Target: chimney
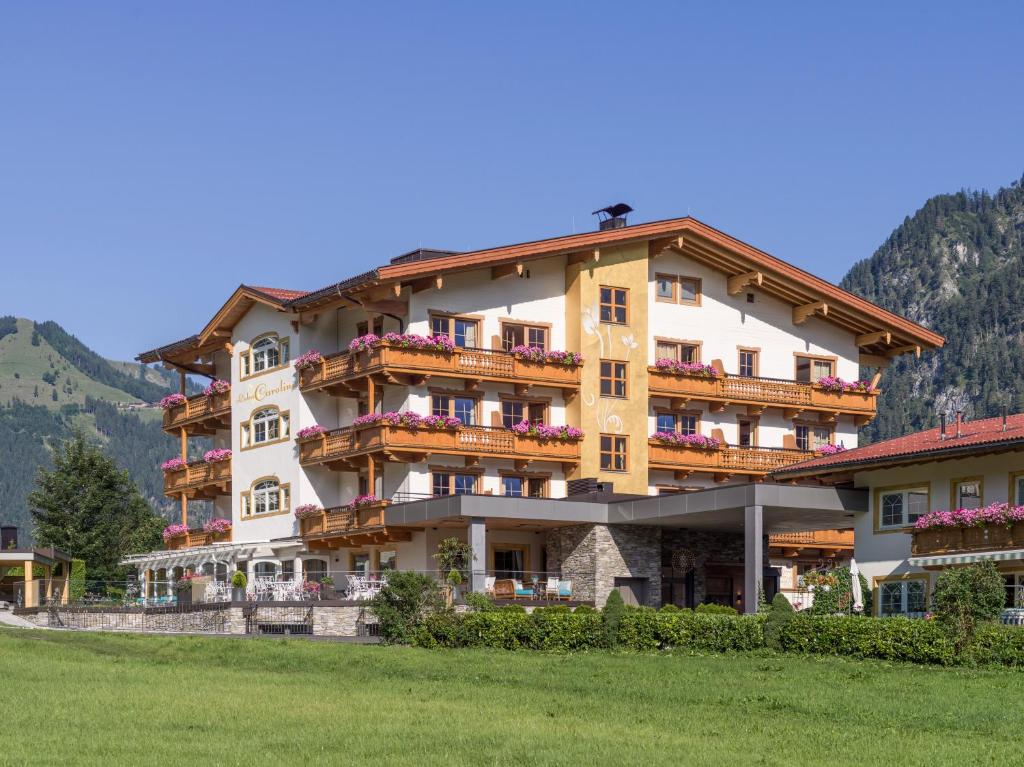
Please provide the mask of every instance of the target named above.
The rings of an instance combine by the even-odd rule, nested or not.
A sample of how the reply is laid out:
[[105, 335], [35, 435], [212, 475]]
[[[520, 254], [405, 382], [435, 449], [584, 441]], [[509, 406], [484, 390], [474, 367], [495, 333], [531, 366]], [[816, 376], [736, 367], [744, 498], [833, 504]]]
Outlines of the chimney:
[[963, 411], [959, 410], [956, 413], [956, 433], [955, 435], [958, 439], [961, 435], [961, 431], [962, 419]]
[[1007, 428], [1007, 406], [1003, 405], [1001, 409], [1002, 419], [1002, 425], [1001, 429], [1004, 433]]
[[945, 412], [940, 414], [940, 441], [945, 440], [946, 438], [946, 416]]
[[0, 549], [7, 550], [18, 548], [18, 528], [14, 526], [4, 526], [0, 528]]
[[618, 203], [593, 212], [599, 219], [599, 231], [623, 228], [627, 226], [626, 216], [634, 210], [628, 205], [624, 203]]

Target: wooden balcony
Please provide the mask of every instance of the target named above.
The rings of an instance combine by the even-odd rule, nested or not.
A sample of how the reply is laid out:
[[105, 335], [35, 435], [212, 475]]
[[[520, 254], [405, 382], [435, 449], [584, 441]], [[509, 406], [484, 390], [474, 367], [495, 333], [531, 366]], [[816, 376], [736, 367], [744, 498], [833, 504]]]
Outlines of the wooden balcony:
[[384, 516], [388, 501], [382, 500], [375, 503], [358, 507], [335, 507], [322, 510], [318, 513], [300, 518], [300, 533], [307, 543], [315, 546], [319, 544], [329, 548], [345, 546], [360, 546], [411, 540], [411, 530], [386, 528]]
[[866, 392], [845, 391], [841, 392], [826, 391], [816, 384], [780, 379], [723, 375], [713, 378], [675, 374], [649, 366], [649, 396], [669, 398], [678, 402], [680, 408], [690, 400], [706, 401], [712, 404], [712, 410], [721, 409], [728, 405], [745, 405], [751, 408], [779, 408], [785, 410], [787, 418], [794, 417], [805, 411], [833, 414], [853, 414], [858, 425], [863, 425], [875, 417], [878, 391]]
[[580, 387], [580, 367], [545, 362], [539, 363], [521, 359], [508, 352], [482, 349], [457, 348], [450, 353], [427, 349], [413, 349], [381, 344], [365, 352], [342, 352], [324, 357], [319, 364], [303, 369], [300, 374], [300, 389], [305, 392], [324, 391], [341, 396], [355, 396], [366, 387], [366, 379], [373, 375], [382, 383], [416, 385], [432, 377], [464, 379], [471, 386], [483, 381], [514, 383], [521, 394], [536, 386], [560, 388], [567, 397], [574, 396]]
[[231, 419], [231, 391], [206, 395], [200, 394], [189, 398], [184, 404], [165, 410], [163, 414], [163, 430], [176, 435], [183, 427], [191, 435], [207, 435], [215, 433], [217, 429], [229, 428]]
[[501, 427], [465, 426], [457, 430], [410, 429], [406, 427], [379, 423], [357, 428], [347, 427], [331, 431], [299, 443], [300, 462], [303, 466], [324, 465], [341, 470], [356, 470], [366, 462], [354, 460], [361, 456], [382, 456], [384, 460], [411, 463], [421, 462], [433, 454], [463, 456], [475, 462], [484, 457], [512, 459], [522, 468], [537, 460], [562, 463], [564, 467], [574, 466], [580, 459], [580, 441], [541, 440], [531, 436], [521, 436]]
[[854, 545], [854, 530], [820, 530], [802, 532], [773, 534], [769, 536], [769, 547], [773, 555], [788, 557], [796, 557], [813, 554], [829, 557], [839, 554], [852, 554]]
[[210, 463], [200, 461], [192, 463], [180, 469], [164, 472], [164, 493], [169, 496], [178, 497], [183, 493], [190, 499], [210, 499], [231, 493], [231, 459]]
[[814, 457], [814, 452], [779, 448], [724, 446], [714, 449], [703, 449], [685, 445], [668, 444], [656, 439], [649, 439], [648, 462], [650, 469], [674, 471], [677, 479], [684, 479], [694, 472], [715, 474], [716, 481], [724, 481], [735, 475], [762, 476], [776, 469]]
[[919, 556], [965, 553], [981, 551], [993, 551], [1024, 548], [1024, 523], [1017, 522], [1011, 528], [1004, 525], [994, 525], [966, 528], [938, 528], [912, 532], [912, 555]]
[[177, 550], [210, 545], [214, 543], [229, 542], [232, 540], [232, 531], [218, 533], [208, 532], [198, 528], [196, 529], [190, 529], [187, 533], [168, 539], [165, 543], [165, 550]]

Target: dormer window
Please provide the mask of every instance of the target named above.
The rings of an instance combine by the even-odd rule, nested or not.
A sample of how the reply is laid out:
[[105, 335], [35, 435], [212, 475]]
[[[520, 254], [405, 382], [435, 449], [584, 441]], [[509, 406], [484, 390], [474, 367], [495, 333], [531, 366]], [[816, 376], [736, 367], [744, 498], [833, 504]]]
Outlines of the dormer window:
[[287, 365], [289, 361], [289, 339], [281, 338], [274, 334], [270, 334], [254, 340], [247, 351], [241, 355], [241, 376], [245, 378], [281, 368]]

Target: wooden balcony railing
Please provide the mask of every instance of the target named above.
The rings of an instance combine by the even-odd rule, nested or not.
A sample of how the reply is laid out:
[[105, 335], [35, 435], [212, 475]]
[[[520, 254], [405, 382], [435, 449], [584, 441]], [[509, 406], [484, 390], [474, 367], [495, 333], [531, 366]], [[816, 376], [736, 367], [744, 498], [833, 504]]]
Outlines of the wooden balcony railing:
[[666, 397], [686, 400], [693, 399], [720, 403], [781, 408], [787, 410], [853, 414], [864, 422], [875, 415], [878, 391], [866, 392], [847, 391], [841, 392], [828, 391], [815, 384], [779, 379], [730, 375], [720, 375], [714, 378], [676, 374], [649, 366], [649, 392], [651, 396]]
[[192, 463], [180, 469], [164, 472], [164, 494], [176, 497], [183, 493], [192, 498], [210, 498], [231, 493], [231, 459], [210, 463], [200, 461]]
[[977, 551], [994, 551], [1007, 549], [1024, 548], [1024, 523], [1017, 522], [1010, 527], [1003, 525], [989, 525], [981, 527], [961, 528], [937, 528], [912, 532], [912, 554], [917, 556], [939, 554], [967, 553]]
[[170, 432], [176, 432], [183, 427], [191, 434], [211, 434], [218, 429], [230, 427], [231, 409], [231, 392], [227, 391], [208, 395], [199, 394], [189, 398], [184, 404], [165, 410], [163, 414], [163, 430]]
[[165, 543], [165, 549], [170, 550], [177, 550], [209, 545], [214, 543], [229, 542], [232, 540], [232, 531], [218, 533], [205, 531], [200, 528], [196, 529], [190, 529], [187, 533], [168, 539]]
[[410, 429], [406, 427], [379, 423], [356, 428], [350, 427], [334, 430], [299, 443], [300, 463], [304, 465], [329, 464], [343, 464], [358, 456], [383, 453], [387, 459], [403, 462], [419, 462], [431, 454], [507, 458], [525, 462], [536, 461], [549, 461], [575, 465], [580, 459], [579, 441], [541, 440], [535, 437], [518, 435], [501, 427], [465, 426], [457, 430]]
[[649, 439], [648, 460], [650, 469], [669, 470], [679, 473], [701, 472], [727, 476], [735, 474], [762, 475], [791, 464], [814, 457], [814, 452], [779, 448], [724, 446], [711, 450], [682, 445], [668, 444], [656, 439]]
[[554, 363], [529, 361], [505, 351], [457, 347], [453, 352], [398, 347], [383, 343], [363, 352], [342, 352], [324, 357], [319, 364], [303, 369], [300, 374], [300, 388], [304, 391], [323, 390], [342, 395], [352, 395], [364, 387], [362, 380], [372, 374], [381, 374], [397, 383], [416, 383], [426, 377], [448, 377], [479, 381], [511, 382], [525, 386], [540, 386], [560, 388], [570, 397], [580, 387], [580, 367]]
[[852, 550], [854, 543], [854, 532], [850, 530], [820, 530], [803, 532], [770, 534], [769, 539], [769, 546], [775, 548], [779, 547], [794, 548], [847, 548]]
[[384, 526], [384, 512], [389, 502], [383, 500], [373, 504], [359, 507], [335, 507], [322, 510], [315, 514], [300, 519], [300, 533], [305, 538], [321, 538], [354, 533]]

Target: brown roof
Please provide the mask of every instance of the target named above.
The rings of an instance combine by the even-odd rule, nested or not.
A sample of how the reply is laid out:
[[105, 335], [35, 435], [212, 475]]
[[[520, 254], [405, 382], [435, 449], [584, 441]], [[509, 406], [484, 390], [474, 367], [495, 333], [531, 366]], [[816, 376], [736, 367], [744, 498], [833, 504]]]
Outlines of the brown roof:
[[1002, 418], [998, 417], [961, 423], [960, 437], [956, 437], [956, 424], [947, 424], [945, 440], [941, 438], [940, 427], [926, 430], [794, 464], [775, 471], [772, 476], [779, 479], [820, 476], [841, 472], [899, 465], [979, 453], [1002, 452], [1024, 449], [1024, 413], [1007, 416], [1005, 431]]
[[290, 302], [310, 294], [306, 291], [300, 291], [269, 287], [247, 286], [252, 290], [259, 292], [283, 302]]

